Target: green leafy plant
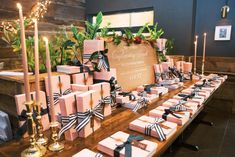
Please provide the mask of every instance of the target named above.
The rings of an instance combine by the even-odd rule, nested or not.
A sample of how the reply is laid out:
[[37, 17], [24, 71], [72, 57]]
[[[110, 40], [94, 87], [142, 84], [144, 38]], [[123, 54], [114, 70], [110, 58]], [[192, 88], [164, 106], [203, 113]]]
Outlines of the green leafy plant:
[[134, 35], [133, 34], [129, 28], [125, 28], [127, 29], [124, 29], [125, 37], [124, 38], [127, 43], [128, 47], [133, 41]]
[[112, 24], [110, 23], [109, 22], [106, 26], [100, 29], [100, 36], [103, 37], [108, 37], [111, 35], [108, 35], [109, 29], [108, 27]]
[[164, 33], [163, 29], [158, 30], [158, 23], [156, 23], [153, 28], [152, 30], [148, 25], [147, 27], [148, 31], [150, 34], [150, 40], [155, 40], [161, 37]]
[[146, 24], [139, 29], [134, 38], [134, 42], [137, 44], [140, 44], [142, 40], [145, 40], [145, 36], [142, 34], [145, 30], [148, 24], [147, 22]]
[[102, 16], [103, 18], [102, 12], [99, 12], [96, 17], [96, 22], [93, 24], [88, 21], [85, 22], [86, 27], [87, 29], [86, 36], [90, 39], [95, 39], [97, 32], [99, 29], [102, 22]]
[[174, 46], [174, 40], [172, 37], [171, 39], [167, 39], [167, 41], [165, 47], [166, 53], [167, 55], [171, 53], [172, 53]]

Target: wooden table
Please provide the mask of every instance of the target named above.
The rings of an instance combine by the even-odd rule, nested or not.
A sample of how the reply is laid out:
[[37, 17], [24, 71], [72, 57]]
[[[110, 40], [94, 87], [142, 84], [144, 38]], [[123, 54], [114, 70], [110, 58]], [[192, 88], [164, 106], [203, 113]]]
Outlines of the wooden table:
[[[163, 102], [172, 97], [183, 89], [195, 83], [192, 81], [185, 82], [185, 86], [175, 90], [169, 92], [169, 93], [162, 96], [155, 102], [151, 104], [146, 108], [143, 108], [138, 111], [138, 113], [134, 113], [130, 110], [125, 108], [119, 108], [114, 111], [111, 116], [107, 117], [102, 123], [101, 128], [91, 135], [86, 138], [78, 138], [72, 142], [66, 141], [62, 141], [65, 145], [64, 151], [60, 152], [50, 152], [48, 149], [46, 156], [49, 157], [61, 156], [68, 157], [73, 155], [85, 148], [88, 148], [94, 151], [98, 151], [97, 146], [98, 142], [111, 135], [118, 131], [123, 131], [130, 134], [141, 134], [146, 139], [158, 143], [157, 153], [153, 156], [159, 156], [166, 151], [166, 150], [176, 139], [187, 127], [198, 114], [203, 110], [203, 106], [198, 110], [196, 114], [191, 117], [189, 121], [183, 126], [178, 126], [176, 133], [167, 140], [163, 142], [160, 142], [155, 138], [133, 131], [129, 130], [128, 127], [129, 123], [134, 120], [143, 115], [148, 115], [149, 111], [155, 108], [163, 103]], [[23, 139], [19, 141], [12, 141], [1, 145], [0, 150], [0, 157], [14, 157], [19, 155], [27, 147], [29, 143], [27, 139]], [[212, 94], [210, 98], [214, 95]], [[49, 131], [46, 133], [49, 134]]]

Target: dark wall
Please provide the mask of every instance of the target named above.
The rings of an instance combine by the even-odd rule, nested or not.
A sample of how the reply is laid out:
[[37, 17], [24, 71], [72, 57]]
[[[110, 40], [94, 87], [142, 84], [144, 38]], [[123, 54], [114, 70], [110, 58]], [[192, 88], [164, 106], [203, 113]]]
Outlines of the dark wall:
[[98, 2], [93, 0], [87, 0], [86, 9], [87, 15], [95, 14], [99, 11], [103, 11], [104, 13], [123, 10], [153, 7], [155, 12], [155, 19], [165, 31], [165, 37], [175, 39], [175, 45], [174, 54], [193, 55], [193, 39], [195, 36], [195, 34], [199, 35], [199, 55], [201, 55], [202, 47], [202, 36], [204, 32], [207, 32], [207, 47], [206, 51], [207, 55], [212, 56], [228, 56], [235, 57], [235, 39], [233, 38], [235, 31], [232, 27], [232, 36], [230, 41], [214, 41], [214, 36], [215, 26], [227, 23], [229, 23], [235, 26], [235, 0], [229, 0], [230, 12], [228, 16], [227, 20], [221, 20], [220, 15], [220, 9], [224, 4], [226, 0], [110, 0], [99, 0]]
[[[213, 56], [234, 57], [235, 57], [235, 29], [232, 27], [235, 27], [235, 1], [233, 0], [229, 0], [228, 2], [229, 8], [230, 6], [230, 11], [226, 20], [221, 20], [220, 15], [220, 11], [221, 7], [225, 5], [225, 0], [197, 0], [196, 24], [196, 26], [195, 33], [199, 35], [199, 41], [200, 45], [199, 46], [199, 50], [202, 50], [202, 38], [203, 32], [207, 32], [207, 47], [206, 51], [207, 55]], [[215, 26], [218, 25], [225, 25], [227, 24], [231, 24], [232, 26], [231, 40], [229, 41], [215, 41], [214, 38]]]
[[159, 26], [163, 28], [165, 32], [164, 36], [168, 38], [175, 38], [175, 47], [174, 54], [181, 54], [190, 55], [192, 47], [193, 39], [192, 32], [194, 32], [194, 21], [193, 19], [194, 11], [193, 7], [195, 6], [193, 0], [101, 0], [97, 1], [93, 0], [86, 0], [86, 12], [88, 16], [95, 14], [100, 11], [106, 13], [118, 11], [123, 11], [142, 8], [147, 8], [151, 7], [154, 8], [155, 16], [154, 20], [159, 23]]

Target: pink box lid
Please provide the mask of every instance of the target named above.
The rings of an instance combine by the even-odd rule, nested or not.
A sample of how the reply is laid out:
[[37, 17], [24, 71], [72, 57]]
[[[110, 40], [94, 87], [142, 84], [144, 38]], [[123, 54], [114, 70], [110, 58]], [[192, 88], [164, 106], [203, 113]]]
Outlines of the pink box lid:
[[[102, 155], [98, 153], [96, 153], [88, 149], [84, 149], [82, 150], [76, 154], [75, 154], [71, 157], [104, 157]], [[97, 155], [99, 154], [99, 156]]]

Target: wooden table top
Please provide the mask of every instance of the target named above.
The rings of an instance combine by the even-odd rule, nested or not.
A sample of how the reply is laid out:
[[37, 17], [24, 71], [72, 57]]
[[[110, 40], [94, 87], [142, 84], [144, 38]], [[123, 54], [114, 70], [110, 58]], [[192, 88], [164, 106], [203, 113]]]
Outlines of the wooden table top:
[[[129, 130], [128, 127], [129, 123], [134, 120], [143, 115], [148, 115], [149, 111], [155, 108], [160, 105], [165, 101], [172, 97], [183, 89], [195, 83], [192, 81], [188, 81], [184, 83], [184, 87], [174, 90], [160, 97], [154, 103], [150, 104], [147, 108], [143, 108], [138, 111], [138, 113], [134, 113], [130, 110], [123, 107], [118, 108], [114, 111], [111, 116], [107, 117], [102, 123], [101, 128], [91, 135], [86, 138], [78, 138], [72, 142], [61, 140], [65, 145], [65, 149], [61, 152], [51, 152], [48, 150], [45, 156], [50, 157], [61, 156], [68, 157], [73, 155], [85, 148], [91, 149], [92, 150], [98, 152], [97, 147], [98, 142], [111, 135], [118, 131], [123, 131], [127, 133], [137, 135], [142, 135], [146, 139], [157, 143], [158, 145], [156, 154], [153, 156], [160, 156], [175, 140], [184, 130], [192, 121], [203, 109], [203, 106], [198, 110], [196, 114], [192, 117], [190, 119], [186, 124], [182, 126], [178, 126], [177, 131], [175, 134], [165, 141], [159, 142], [156, 138], [152, 137], [133, 131]], [[18, 141], [14, 140], [6, 143], [0, 146], [0, 157], [14, 157], [19, 155], [29, 144], [28, 139], [22, 139]], [[45, 133], [49, 136], [50, 130]], [[213, 94], [209, 97], [211, 98]]]

